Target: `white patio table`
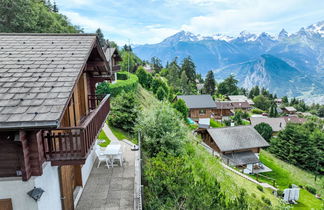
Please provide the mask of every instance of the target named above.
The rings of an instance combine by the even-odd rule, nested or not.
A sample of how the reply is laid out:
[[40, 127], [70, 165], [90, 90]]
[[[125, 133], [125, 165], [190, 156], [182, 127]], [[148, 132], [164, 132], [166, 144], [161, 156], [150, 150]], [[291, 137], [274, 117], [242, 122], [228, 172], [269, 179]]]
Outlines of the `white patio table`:
[[121, 149], [121, 144], [111, 144], [109, 145], [108, 145], [103, 153], [108, 156], [111, 162], [111, 166], [113, 167], [113, 160], [115, 159], [113, 159], [115, 155], [119, 155], [119, 153]]

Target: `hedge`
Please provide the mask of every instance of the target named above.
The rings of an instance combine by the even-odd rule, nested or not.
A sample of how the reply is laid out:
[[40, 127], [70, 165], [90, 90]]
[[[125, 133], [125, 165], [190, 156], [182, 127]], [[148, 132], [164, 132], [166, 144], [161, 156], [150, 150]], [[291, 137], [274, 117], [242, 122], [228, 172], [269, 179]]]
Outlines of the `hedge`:
[[[117, 75], [117, 82], [113, 84], [109, 83], [101, 83], [97, 88], [97, 94], [112, 94], [110, 95], [115, 96], [117, 95], [123, 90], [126, 92], [132, 91], [136, 89], [138, 84], [138, 78], [136, 75], [126, 72], [118, 72]], [[129, 78], [129, 79], [126, 78], [130, 77]]]

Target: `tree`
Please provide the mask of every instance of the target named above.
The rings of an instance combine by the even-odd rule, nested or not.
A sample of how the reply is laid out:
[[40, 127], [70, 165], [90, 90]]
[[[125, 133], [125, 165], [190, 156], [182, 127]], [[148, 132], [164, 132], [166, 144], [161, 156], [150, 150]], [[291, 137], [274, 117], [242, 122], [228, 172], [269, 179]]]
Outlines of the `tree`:
[[288, 104], [289, 103], [288, 98], [289, 97], [286, 96], [282, 97], [282, 101], [284, 104]]
[[278, 115], [277, 107], [276, 103], [273, 102], [270, 106], [269, 112], [269, 116], [272, 117], [277, 117]]
[[155, 73], [159, 73], [163, 67], [160, 59], [156, 57], [152, 57], [151, 60], [151, 66]]
[[178, 111], [180, 112], [184, 119], [186, 119], [188, 116], [189, 110], [186, 105], [185, 101], [183, 99], [179, 99], [175, 101], [172, 106]]
[[167, 96], [169, 93], [169, 89], [167, 84], [160, 78], [154, 78], [152, 82], [152, 90], [154, 94], [156, 94], [160, 86], [161, 87], [164, 89], [164, 90]]
[[271, 126], [268, 124], [263, 122], [261, 123], [254, 126], [254, 127], [258, 132], [266, 141], [270, 142], [270, 140], [272, 136], [273, 131]]
[[190, 82], [185, 72], [183, 71], [181, 74], [180, 82], [181, 90], [182, 94], [187, 95], [192, 94], [193, 92], [190, 85]]
[[139, 114], [140, 109], [139, 107], [139, 103], [135, 97], [134, 93], [132, 92], [125, 93], [123, 90], [121, 93], [112, 100], [111, 110], [108, 118], [109, 122], [110, 123], [115, 127], [120, 128], [128, 132], [133, 132], [134, 130], [135, 124]]
[[104, 47], [106, 43], [106, 41], [102, 32], [100, 28], [99, 27], [96, 31], [97, 36], [99, 40], [99, 42], [102, 48], [103, 47]]
[[163, 87], [160, 86], [158, 89], [156, 94], [158, 99], [161, 101], [163, 101], [167, 96], [167, 94]]
[[230, 76], [223, 81], [224, 82], [219, 83], [218, 88], [218, 93], [224, 95], [237, 95], [239, 92], [239, 88], [237, 86], [238, 80], [235, 79], [234, 75], [230, 75]]
[[208, 71], [208, 73], [207, 73], [205, 81], [203, 90], [204, 90], [205, 93], [212, 95], [214, 95], [215, 91], [215, 87], [216, 85], [213, 71]]
[[83, 31], [77, 26], [72, 25], [68, 20], [67, 17], [59, 13], [53, 11], [52, 6], [49, 6], [46, 1], [28, 0], [0, 0], [0, 32], [30, 33], [78, 33]]
[[148, 110], [140, 116], [137, 124], [136, 129], [142, 133], [143, 139], [142, 143], [143, 149], [146, 153], [148, 157], [156, 157], [159, 152], [166, 154], [170, 154], [178, 156], [184, 152], [184, 143], [187, 142], [187, 134], [178, 112], [167, 104], [159, 104], [153, 109]]
[[138, 76], [139, 82], [144, 88], [149, 89], [150, 89], [152, 81], [152, 75], [151, 77], [150, 73], [146, 72], [144, 68], [141, 66], [137, 69], [136, 74], [137, 78]]
[[255, 108], [256, 107], [262, 110], [269, 110], [271, 103], [269, 99], [262, 95], [257, 95], [259, 96], [255, 96], [253, 100], [255, 104]]
[[189, 81], [189, 83], [192, 83], [196, 85], [196, 67], [192, 60], [190, 56], [188, 57], [183, 59], [181, 67], [181, 71], [185, 73]]
[[322, 106], [318, 109], [317, 114], [319, 117], [324, 117], [324, 106]]
[[169, 64], [168, 73], [166, 76], [166, 77], [168, 80], [169, 85], [175, 89], [176, 91], [180, 91], [180, 83], [181, 69], [177, 63], [176, 59]]
[[55, 1], [54, 0], [53, 7], [53, 12], [54, 12], [58, 13], [59, 11]]

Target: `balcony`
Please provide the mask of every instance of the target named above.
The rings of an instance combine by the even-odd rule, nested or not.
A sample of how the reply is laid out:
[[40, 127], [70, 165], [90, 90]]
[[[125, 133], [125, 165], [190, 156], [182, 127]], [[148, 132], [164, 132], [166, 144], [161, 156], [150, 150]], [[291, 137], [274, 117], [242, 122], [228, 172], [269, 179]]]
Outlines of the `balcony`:
[[67, 127], [50, 130], [43, 131], [44, 154], [47, 161], [51, 161], [52, 166], [63, 165], [77, 165], [84, 164], [87, 157], [96, 139], [98, 134], [102, 127], [105, 121], [110, 109], [110, 95], [106, 95], [105, 97], [97, 96], [88, 96], [90, 114], [85, 118], [80, 126], [74, 127]]
[[120, 71], [121, 67], [120, 65], [114, 65], [112, 68], [112, 72], [114, 73]]

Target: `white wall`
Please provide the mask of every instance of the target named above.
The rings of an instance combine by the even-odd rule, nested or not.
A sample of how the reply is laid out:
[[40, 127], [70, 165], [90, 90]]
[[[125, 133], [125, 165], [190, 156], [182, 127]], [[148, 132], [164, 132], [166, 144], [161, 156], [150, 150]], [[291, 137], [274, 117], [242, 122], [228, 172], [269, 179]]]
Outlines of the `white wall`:
[[[44, 163], [43, 168], [43, 176], [32, 177], [26, 182], [22, 181], [21, 177], [5, 178], [0, 178], [0, 199], [11, 198], [14, 210], [61, 210], [60, 190], [58, 172], [58, 167], [53, 167], [48, 163]], [[34, 188], [34, 187], [38, 187], [43, 189], [45, 191], [39, 201], [34, 200], [26, 193]]]
[[45, 191], [39, 201], [37, 202], [38, 206], [38, 210], [60, 210], [62, 209], [61, 205], [60, 194], [60, 186], [59, 181], [58, 168], [57, 166], [53, 166], [52, 167], [50, 163], [45, 163], [45, 167], [43, 167], [43, 175], [35, 178], [35, 187], [39, 187], [43, 189]]
[[37, 208], [37, 203], [31, 197], [27, 195], [27, 192], [33, 189], [34, 187], [34, 182], [33, 178], [29, 179], [29, 181], [25, 182], [23, 182], [21, 177], [16, 177], [14, 178], [1, 178], [0, 181], [0, 199], [2, 199], [11, 198], [12, 200], [13, 209], [16, 210], [21, 210], [25, 209], [32, 210], [36, 210]]
[[86, 160], [85, 164], [83, 165], [81, 169], [82, 175], [82, 181], [84, 187], [88, 179], [92, 169], [94, 163], [96, 159], [96, 155], [95, 152], [94, 147], [93, 147], [89, 155]]

